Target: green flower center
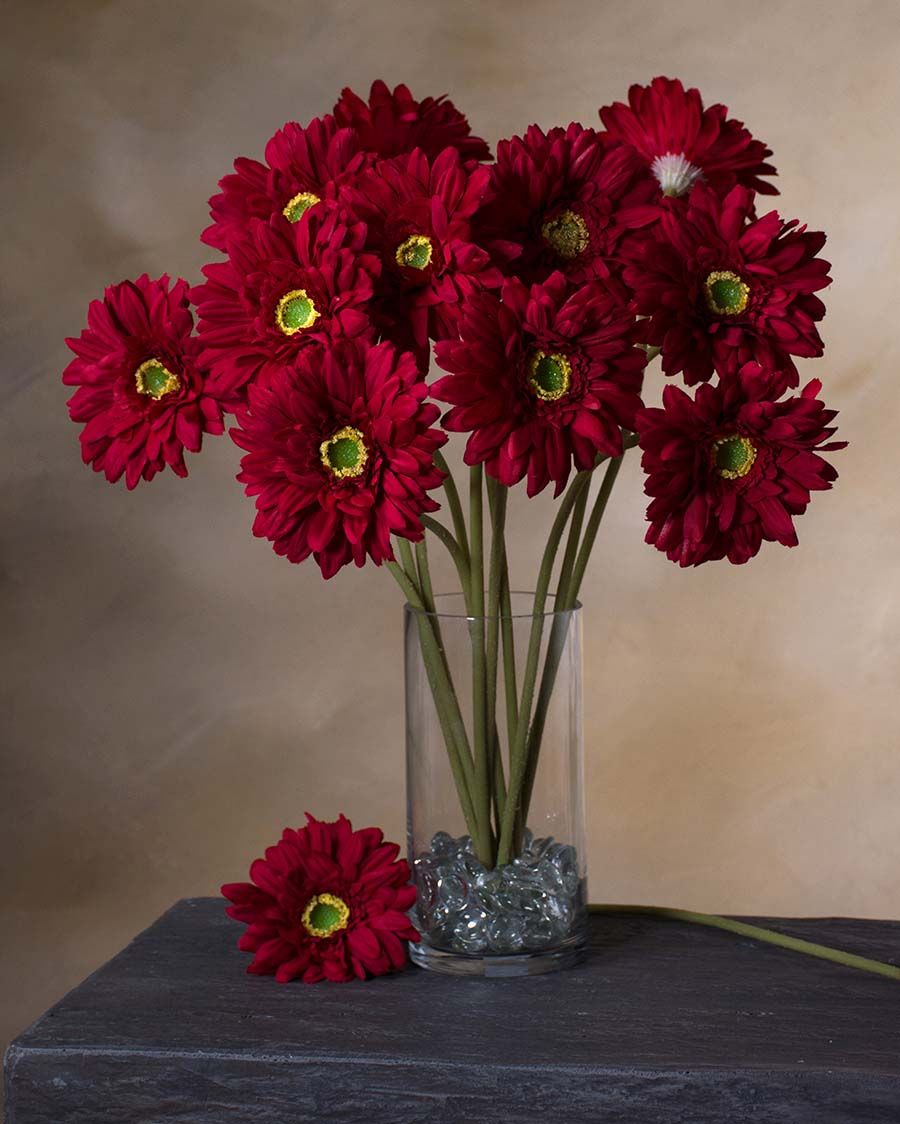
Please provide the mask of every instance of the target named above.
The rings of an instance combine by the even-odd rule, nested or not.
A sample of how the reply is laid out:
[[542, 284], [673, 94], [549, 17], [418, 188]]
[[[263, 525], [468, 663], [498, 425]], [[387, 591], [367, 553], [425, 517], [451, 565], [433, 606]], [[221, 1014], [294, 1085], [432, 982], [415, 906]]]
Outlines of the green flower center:
[[349, 907], [340, 897], [327, 893], [312, 896], [302, 913], [302, 924], [312, 936], [319, 938], [329, 937], [336, 931], [346, 928], [349, 920], [350, 912]]
[[707, 304], [711, 311], [719, 315], [736, 315], [742, 313], [746, 308], [749, 300], [750, 288], [738, 275], [730, 271], [714, 271], [709, 274], [704, 283], [704, 288]]
[[138, 393], [148, 395], [157, 400], [180, 389], [181, 381], [178, 375], [171, 371], [158, 359], [149, 359], [140, 365], [135, 372], [135, 382]]
[[543, 224], [541, 233], [543, 237], [559, 257], [568, 260], [575, 258], [585, 250], [590, 240], [588, 228], [583, 218], [571, 210], [566, 210]]
[[712, 453], [712, 457], [715, 468], [723, 478], [732, 480], [744, 477], [749, 473], [755, 462], [757, 455], [757, 450], [753, 443], [745, 437], [734, 435], [727, 437], [721, 438], [714, 442]]
[[430, 265], [433, 253], [432, 242], [426, 235], [414, 234], [406, 238], [396, 249], [395, 260], [400, 267], [418, 270], [424, 270]]
[[572, 368], [570, 362], [564, 355], [557, 353], [547, 353], [541, 350], [535, 350], [528, 361], [528, 383], [537, 397], [545, 401], [555, 401], [566, 395], [570, 389]]
[[359, 476], [363, 471], [368, 459], [368, 454], [363, 435], [358, 429], [346, 425], [320, 444], [320, 456], [323, 466], [339, 479]]
[[285, 335], [293, 335], [312, 326], [320, 314], [316, 309], [312, 299], [305, 290], [300, 289], [289, 291], [282, 296], [278, 303], [275, 313], [276, 324]]
[[313, 193], [304, 191], [297, 194], [292, 197], [285, 206], [282, 213], [290, 222], [295, 223], [299, 221], [308, 209], [320, 202], [320, 197]]

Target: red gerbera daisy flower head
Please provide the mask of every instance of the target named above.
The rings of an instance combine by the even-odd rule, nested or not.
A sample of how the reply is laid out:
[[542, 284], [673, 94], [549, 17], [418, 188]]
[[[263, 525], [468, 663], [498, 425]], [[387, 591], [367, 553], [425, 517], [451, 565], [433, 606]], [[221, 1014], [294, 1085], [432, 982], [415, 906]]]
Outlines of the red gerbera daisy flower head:
[[499, 286], [502, 276], [486, 252], [471, 241], [471, 218], [483, 196], [490, 173], [486, 167], [467, 168], [455, 147], [444, 149], [433, 161], [421, 150], [380, 163], [342, 191], [339, 202], [368, 227], [366, 248], [380, 258], [381, 270], [375, 313], [383, 333], [403, 348], [415, 349], [421, 358], [427, 358], [428, 338], [441, 339], [455, 334], [460, 307], [478, 289]]
[[645, 353], [634, 345], [634, 316], [622, 294], [608, 282], [596, 281], [574, 287], [559, 271], [542, 283], [529, 287], [513, 277], [503, 284], [502, 299], [491, 293], [480, 294], [467, 303], [460, 325], [461, 340], [438, 342], [436, 349], [437, 362], [450, 373], [431, 388], [434, 396], [453, 405], [443, 420], [447, 430], [470, 433], [464, 458], [467, 464], [484, 463], [488, 473], [509, 487], [527, 476], [527, 493], [532, 497], [554, 480], [559, 495], [572, 469], [591, 470], [599, 453], [615, 457], [623, 452], [621, 426], [633, 427], [635, 413], [639, 408]]
[[812, 380], [799, 394], [778, 400], [783, 387], [779, 376], [749, 361], [732, 378], [699, 387], [693, 399], [678, 387], [665, 387], [662, 407], [639, 410], [636, 420], [648, 495], [653, 497], [646, 514], [650, 525], [645, 539], [683, 567], [726, 557], [733, 563], [742, 564], [757, 554], [763, 540], [796, 546], [795, 517], [805, 513], [812, 491], [830, 489], [838, 473], [820, 453], [841, 449], [847, 443], [829, 441], [836, 430], [830, 425], [836, 415], [818, 399], [822, 383]]
[[344, 222], [334, 205], [313, 208], [292, 226], [277, 218], [265, 223], [255, 220], [247, 237], [231, 244], [230, 260], [204, 266], [206, 281], [192, 291], [199, 312], [198, 330], [205, 360], [213, 372], [215, 382], [231, 409], [238, 409], [245, 399], [248, 384], [268, 380], [290, 364], [305, 346], [335, 337], [356, 337], [373, 332], [367, 312], [381, 263], [364, 249], [366, 232], [363, 224]]
[[342, 814], [336, 822], [322, 822], [307, 814], [307, 824], [297, 829], [285, 829], [279, 842], [266, 850], [265, 857], [255, 861], [250, 868], [250, 882], [222, 885], [221, 892], [232, 904], [225, 910], [231, 918], [248, 925], [237, 947], [255, 954], [247, 972], [257, 975], [274, 975], [280, 984], [299, 978], [308, 984], [327, 980], [341, 983], [385, 974], [403, 967], [407, 961], [407, 943], [420, 937], [406, 915], [416, 899], [407, 861], [398, 859], [399, 846], [386, 841], [378, 828], [355, 830]]
[[108, 287], [102, 300], [92, 301], [88, 313], [88, 326], [79, 337], [65, 341], [76, 356], [63, 372], [63, 384], [78, 387], [68, 404], [71, 420], [85, 425], [80, 435], [83, 460], [113, 483], [124, 474], [127, 488], [133, 489], [141, 479], [149, 481], [167, 466], [181, 478], [187, 475], [183, 451], [200, 451], [203, 433], [220, 434], [224, 431], [221, 403], [199, 359], [186, 281], [178, 279], [172, 285], [167, 274], [153, 281], [146, 275]]
[[268, 141], [265, 150], [265, 163], [242, 157], [234, 162], [235, 171], [219, 181], [221, 192], [210, 199], [212, 223], [200, 236], [205, 243], [226, 252], [233, 239], [245, 237], [251, 220], [258, 219], [268, 222], [273, 216], [283, 216], [287, 222], [296, 222], [310, 209], [324, 200], [333, 200], [340, 184], [351, 178], [372, 160], [362, 152], [357, 134], [351, 129], [339, 127], [333, 116], [313, 119], [306, 127], [290, 121]]
[[762, 142], [755, 139], [740, 121], [728, 118], [726, 106], [718, 104], [705, 108], [699, 91], [694, 88], [685, 89], [679, 80], [656, 76], [648, 86], [632, 85], [628, 94], [628, 105], [618, 102], [600, 109], [599, 113], [609, 136], [626, 144], [646, 173], [652, 176], [663, 196], [676, 197], [687, 194], [697, 182], [705, 182], [721, 196], [737, 184], [762, 194], [777, 194], [777, 188], [761, 177], [777, 174], [775, 168], [765, 161], [772, 153]]
[[477, 241], [488, 248], [504, 270], [528, 283], [544, 280], [552, 272], [561, 271], [575, 281], [609, 276], [613, 258], [624, 229], [618, 222], [618, 210], [651, 200], [652, 186], [635, 184], [633, 157], [625, 147], [605, 141], [596, 131], [572, 122], [567, 128], [553, 128], [546, 134], [535, 124], [523, 135], [499, 142], [485, 201], [476, 219]]
[[361, 567], [369, 557], [377, 564], [393, 559], [391, 534], [417, 542], [423, 537], [422, 514], [440, 507], [427, 493], [441, 484], [444, 475], [434, 464], [434, 452], [448, 440], [446, 434], [431, 426], [438, 420], [439, 408], [426, 400], [427, 386], [411, 353], [399, 353], [389, 342], [374, 345], [361, 340], [339, 340], [300, 351], [292, 368], [284, 368], [279, 377], [249, 387], [249, 407], [231, 433], [236, 443], [245, 451], [238, 479], [246, 485], [246, 494], [256, 497], [255, 535], [271, 540], [277, 553], [296, 563], [313, 554], [326, 579], [352, 560]]
[[709, 379], [715, 370], [732, 373], [737, 363], [752, 359], [783, 372], [786, 385], [797, 386], [798, 376], [791, 356], [820, 356], [824, 348], [816, 326], [825, 314], [825, 305], [815, 293], [830, 284], [830, 264], [818, 256], [827, 236], [782, 219], [775, 210], [757, 219], [753, 215], [753, 192], [736, 186], [722, 199], [706, 186], [695, 187], [682, 213], [666, 212], [648, 237], [628, 243], [623, 252], [628, 262], [623, 277], [634, 293], [638, 313], [648, 318], [642, 324], [644, 342], [661, 347], [663, 370], [670, 375], [682, 372], [688, 386]]
[[406, 85], [397, 85], [392, 92], [383, 80], [375, 80], [367, 103], [348, 87], [344, 89], [333, 111], [338, 124], [355, 130], [364, 149], [381, 157], [393, 157], [420, 148], [433, 160], [445, 148], [452, 145], [466, 161], [490, 160], [491, 156], [489, 146], [482, 138], [472, 135], [468, 120], [444, 94], [437, 98], [429, 97], [417, 102]]

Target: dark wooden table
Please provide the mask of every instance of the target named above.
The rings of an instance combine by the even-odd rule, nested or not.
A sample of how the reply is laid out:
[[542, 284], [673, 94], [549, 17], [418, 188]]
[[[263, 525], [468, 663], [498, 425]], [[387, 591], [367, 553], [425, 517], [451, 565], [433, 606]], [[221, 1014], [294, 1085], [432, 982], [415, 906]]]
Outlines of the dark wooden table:
[[[241, 928], [226, 917], [219, 899], [183, 900], [12, 1043], [6, 1058], [8, 1124], [236, 1124], [365, 1123], [372, 1124], [563, 1124], [592, 1121], [652, 1124], [864, 1124], [900, 1122], [900, 987], [892, 981], [690, 925], [625, 914], [593, 919], [590, 958], [582, 967], [554, 975], [510, 980], [458, 980], [414, 969], [364, 984], [287, 986], [243, 974], [247, 958], [234, 947]], [[836, 919], [770, 921], [786, 932], [896, 963], [900, 949], [900, 923]]]

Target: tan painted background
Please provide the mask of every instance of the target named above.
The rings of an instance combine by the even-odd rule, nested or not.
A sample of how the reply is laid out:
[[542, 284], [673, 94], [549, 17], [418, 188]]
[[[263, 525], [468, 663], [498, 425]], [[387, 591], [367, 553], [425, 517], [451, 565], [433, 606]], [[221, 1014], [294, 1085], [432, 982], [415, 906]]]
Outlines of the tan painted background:
[[[827, 293], [826, 357], [803, 368], [824, 378], [852, 447], [840, 457], [841, 482], [800, 522], [800, 550], [768, 549], [745, 569], [715, 564], [684, 574], [642, 542], [643, 506], [636, 460], [624, 468], [585, 590], [590, 861], [593, 897], [758, 913], [900, 916], [900, 573], [898, 275], [900, 5], [895, 1], [624, 2], [231, 0], [6, 0], [2, 39], [2, 411], [0, 415], [0, 628], [3, 637], [0, 811], [0, 1040], [10, 1036], [182, 895], [214, 893], [306, 808], [403, 831], [400, 609], [393, 583], [379, 570], [347, 571], [325, 585], [314, 567], [292, 567], [250, 536], [251, 506], [233, 480], [238, 451], [225, 440], [211, 442], [185, 483], [168, 476], [128, 494], [82, 468], [58, 375], [67, 358], [62, 337], [79, 331], [87, 302], [106, 282], [163, 269], [197, 278], [208, 195], [235, 153], [256, 155], [281, 123], [327, 111], [344, 82], [363, 90], [379, 74], [424, 93], [449, 91], [489, 140], [538, 123], [595, 122], [596, 107], [659, 72], [679, 75], [731, 109], [775, 149], [784, 210], [827, 229], [836, 282]], [[533, 575], [542, 533], [519, 496], [511, 511], [517, 584]]]

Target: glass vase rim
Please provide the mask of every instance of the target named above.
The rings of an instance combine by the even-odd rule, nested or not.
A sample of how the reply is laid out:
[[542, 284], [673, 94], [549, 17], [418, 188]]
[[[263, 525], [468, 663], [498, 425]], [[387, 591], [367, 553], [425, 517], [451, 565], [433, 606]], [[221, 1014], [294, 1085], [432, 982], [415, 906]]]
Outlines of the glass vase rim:
[[[466, 610], [463, 593], [458, 591], [434, 594], [435, 610], [430, 610], [411, 605], [408, 601], [404, 604], [404, 612], [441, 620], [476, 620], [503, 619], [512, 620], [542, 618], [547, 619], [574, 615], [580, 612], [583, 606], [580, 600], [576, 600], [568, 609], [545, 608], [543, 612], [535, 614], [533, 608], [520, 611], [512, 611], [508, 614], [503, 613], [491, 614], [486, 611], [482, 614], [472, 614]], [[534, 598], [534, 591], [518, 590], [510, 590], [510, 598]], [[460, 611], [445, 610], [440, 603], [456, 601]], [[556, 594], [548, 593], [545, 600], [552, 606], [556, 598]]]

